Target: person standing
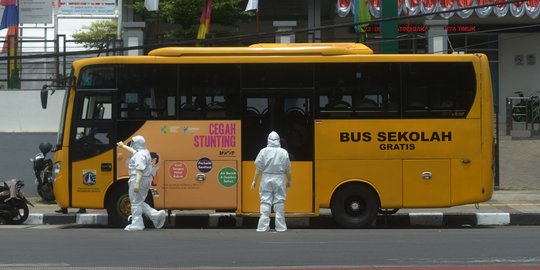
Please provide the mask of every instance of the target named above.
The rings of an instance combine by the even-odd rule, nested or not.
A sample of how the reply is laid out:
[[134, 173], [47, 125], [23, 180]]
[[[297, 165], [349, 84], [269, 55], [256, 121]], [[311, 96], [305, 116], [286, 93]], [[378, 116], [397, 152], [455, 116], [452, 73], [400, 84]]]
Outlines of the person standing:
[[256, 170], [252, 184], [250, 189], [253, 191], [260, 175], [261, 181], [259, 190], [260, 198], [260, 216], [257, 228], [257, 232], [265, 232], [269, 231], [270, 218], [269, 216], [273, 208], [276, 215], [275, 220], [275, 227], [276, 231], [281, 232], [286, 231], [287, 227], [285, 219], [284, 207], [286, 196], [286, 188], [291, 188], [292, 180], [290, 170], [290, 159], [287, 151], [280, 146], [280, 136], [273, 130], [268, 136], [268, 146], [260, 150], [255, 161]]
[[133, 136], [130, 146], [126, 146], [121, 141], [117, 143], [119, 147], [132, 153], [132, 155], [128, 160], [128, 172], [130, 177], [128, 182], [129, 186], [129, 197], [131, 204], [131, 216], [127, 219], [131, 219], [131, 223], [125, 227], [125, 231], [139, 231], [145, 228], [142, 215], [146, 215], [153, 223], [155, 228], [159, 229], [163, 227], [166, 217], [166, 212], [163, 210], [157, 211], [144, 202], [147, 196], [152, 180], [152, 161], [150, 153], [146, 147], [146, 143], [144, 137], [140, 136]]

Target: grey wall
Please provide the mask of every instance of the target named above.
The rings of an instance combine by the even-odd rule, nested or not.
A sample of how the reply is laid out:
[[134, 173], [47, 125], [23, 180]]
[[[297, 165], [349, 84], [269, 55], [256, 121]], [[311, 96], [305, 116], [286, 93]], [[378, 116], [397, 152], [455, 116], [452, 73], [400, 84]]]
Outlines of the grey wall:
[[[24, 191], [28, 197], [39, 197], [36, 190], [35, 179], [32, 168], [32, 164], [29, 159], [34, 157], [39, 151], [38, 145], [43, 141], [48, 141], [54, 144], [56, 141], [56, 135], [59, 125], [62, 103], [65, 91], [56, 91], [48, 100], [48, 108], [44, 110], [41, 106], [39, 91], [23, 91], [8, 90], [0, 92], [0, 180], [3, 181], [15, 178], [23, 180], [25, 184]], [[53, 153], [49, 153], [47, 157], [54, 158]]]
[[49, 96], [47, 109], [42, 109], [40, 98], [40, 91], [2, 90], [0, 93], [0, 132], [58, 132], [62, 104], [65, 91], [58, 90], [54, 94]]
[[[499, 76], [500, 96], [498, 101], [500, 110], [499, 119], [500, 123], [506, 122], [506, 97], [515, 96], [514, 91], [523, 91], [526, 96], [535, 95], [540, 95], [540, 76], [540, 35], [528, 33], [521, 33], [517, 34], [499, 34]], [[516, 64], [514, 58], [519, 55], [525, 57], [528, 55], [534, 55], [536, 58], [536, 65], [528, 65], [525, 58], [522, 66]]]
[[[15, 178], [23, 180], [25, 184], [25, 186], [23, 190], [28, 197], [39, 197], [36, 190], [35, 179], [30, 158], [33, 158], [39, 151], [38, 145], [43, 141], [48, 141], [52, 143], [56, 142], [56, 133], [0, 133], [0, 162], [0, 180], [3, 181]], [[49, 153], [46, 157], [54, 158], [54, 153]]]

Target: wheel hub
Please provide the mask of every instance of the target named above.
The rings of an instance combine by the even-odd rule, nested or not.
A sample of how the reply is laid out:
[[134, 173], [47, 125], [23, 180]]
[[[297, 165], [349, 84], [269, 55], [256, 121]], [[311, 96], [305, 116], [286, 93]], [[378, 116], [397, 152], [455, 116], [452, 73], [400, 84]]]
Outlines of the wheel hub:
[[357, 211], [360, 209], [360, 205], [359, 202], [355, 201], [353, 201], [350, 206], [351, 210], [356, 211]]
[[130, 215], [131, 213], [131, 204], [128, 196], [126, 196], [120, 200], [120, 205], [119, 209], [120, 209], [122, 215], [126, 217]]

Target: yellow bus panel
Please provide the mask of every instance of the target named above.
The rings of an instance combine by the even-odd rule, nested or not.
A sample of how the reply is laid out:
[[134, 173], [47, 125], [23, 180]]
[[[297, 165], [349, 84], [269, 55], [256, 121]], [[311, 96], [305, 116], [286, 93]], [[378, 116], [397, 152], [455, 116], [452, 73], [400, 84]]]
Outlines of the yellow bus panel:
[[[313, 189], [312, 162], [296, 162], [292, 161], [291, 166], [292, 184], [291, 188], [287, 189], [287, 196], [285, 206], [285, 211], [288, 213], [314, 213], [313, 202]], [[242, 213], [258, 213], [260, 204], [259, 199], [259, 194], [260, 178], [254, 191], [250, 191], [255, 169], [254, 161], [242, 161], [243, 173], [243, 177], [244, 181], [242, 187]]]

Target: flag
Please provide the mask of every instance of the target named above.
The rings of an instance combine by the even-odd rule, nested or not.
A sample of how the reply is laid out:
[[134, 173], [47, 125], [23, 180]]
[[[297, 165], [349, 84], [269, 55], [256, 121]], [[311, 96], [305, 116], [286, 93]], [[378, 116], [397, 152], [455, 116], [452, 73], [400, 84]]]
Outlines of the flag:
[[249, 0], [247, 5], [245, 11], [256, 10], [258, 10], [258, 0]]
[[[4, 29], [8, 29], [2, 49], [2, 53], [6, 53], [10, 56], [13, 57], [17, 56], [18, 52], [17, 43], [18, 45], [19, 23], [19, 12], [17, 2], [17, 0], [1, 0], [0, 5], [5, 7], [0, 24], [0, 30]], [[8, 88], [20, 88], [19, 67], [19, 61], [14, 58], [9, 61], [8, 74]]]
[[200, 26], [198, 32], [197, 39], [205, 39], [207, 33], [209, 32], [210, 28], [210, 23], [212, 7], [212, 0], [206, 0], [206, 1], [200, 20]]
[[[368, 23], [371, 19], [371, 17], [367, 3], [368, 0], [354, 0], [354, 10], [353, 8], [354, 13], [355, 31], [360, 34], [359, 35], [359, 42], [365, 42], [367, 38], [367, 34], [365, 28], [370, 25]], [[365, 23], [359, 23], [361, 22], [367, 22]]]
[[249, 0], [246, 7], [245, 11], [256, 10], [256, 32], [259, 33], [259, 12], [258, 5], [259, 1], [257, 0]]
[[144, 3], [145, 8], [149, 11], [158, 11], [159, 9], [159, 0], [145, 0]]

